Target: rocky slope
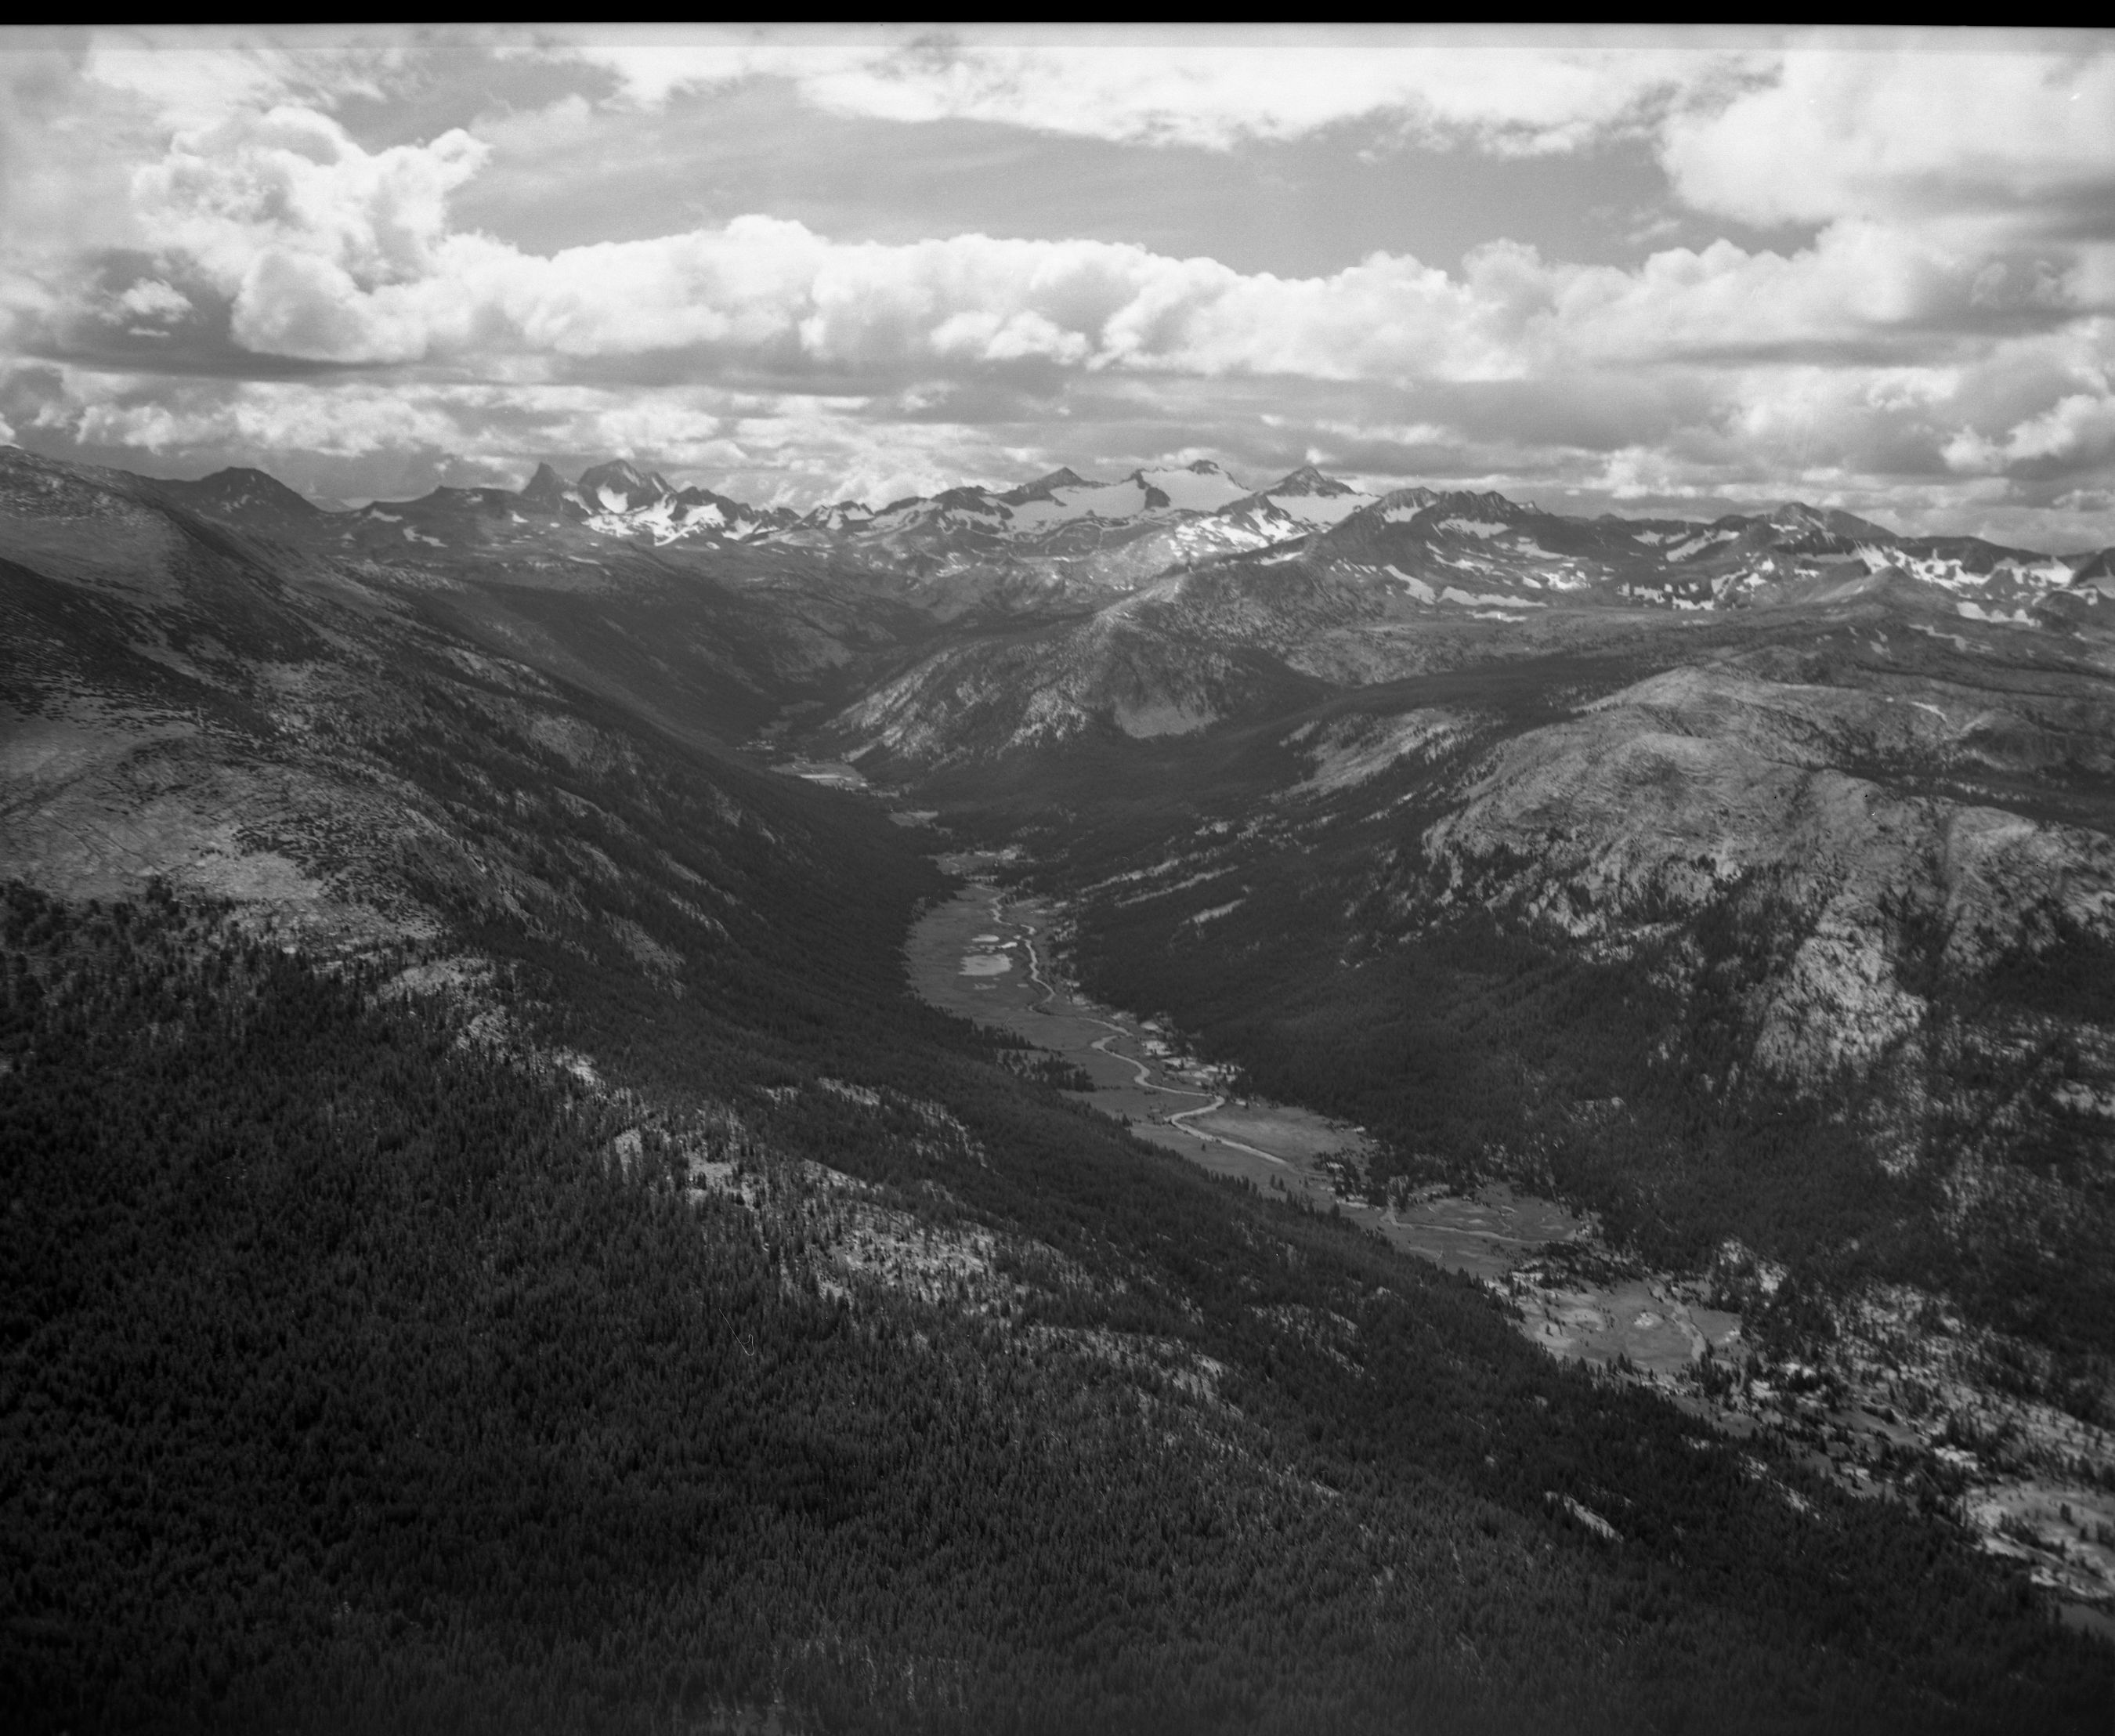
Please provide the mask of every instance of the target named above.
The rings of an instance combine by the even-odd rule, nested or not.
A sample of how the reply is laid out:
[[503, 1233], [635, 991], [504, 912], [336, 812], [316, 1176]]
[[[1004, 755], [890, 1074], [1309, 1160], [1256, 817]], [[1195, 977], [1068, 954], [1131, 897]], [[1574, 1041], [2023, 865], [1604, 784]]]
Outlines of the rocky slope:
[[1081, 619], [1041, 624], [1031, 640], [946, 645], [858, 702], [839, 723], [847, 740], [934, 765], [1008, 752], [1101, 725], [1140, 734], [1129, 720], [1145, 714], [1183, 729], [1264, 713], [1221, 680], [1197, 677], [1240, 654], [1256, 691], [1274, 696], [1314, 682], [1344, 691], [1425, 672], [1666, 636], [1700, 621], [1898, 605], [1936, 633], [1969, 622], [2071, 636], [2099, 619], [2101, 590], [2059, 559], [1963, 540], [1899, 540], [1874, 527], [1798, 508], [1707, 527], [1555, 518], [1493, 495], [1436, 495], [1420, 489], [1360, 507], [1323, 532], [1170, 572]]
[[2104, 1252], [2115, 1229], [2115, 635], [2098, 622], [2028, 627], [1963, 618], [1944, 589], [1897, 576], [1888, 583], [1764, 601], [1689, 626], [1644, 615], [1628, 639], [1425, 674], [1113, 755], [1105, 737], [1052, 760], [1042, 784], [1082, 818], [1058, 823], [1012, 797], [1020, 776], [958, 761], [938, 787], [1062, 865], [1045, 878], [1076, 901], [1085, 954], [1120, 1003], [1165, 1010], [1264, 1084], [1379, 1130], [1406, 1177], [1499, 1173], [1562, 1191], [1662, 1257], [1704, 1267], [1730, 1238], [1846, 1303], [1869, 1284], [1906, 1284], [1992, 1339], [1980, 1390], [2019, 1390], [2115, 1422], [2115, 1273]]

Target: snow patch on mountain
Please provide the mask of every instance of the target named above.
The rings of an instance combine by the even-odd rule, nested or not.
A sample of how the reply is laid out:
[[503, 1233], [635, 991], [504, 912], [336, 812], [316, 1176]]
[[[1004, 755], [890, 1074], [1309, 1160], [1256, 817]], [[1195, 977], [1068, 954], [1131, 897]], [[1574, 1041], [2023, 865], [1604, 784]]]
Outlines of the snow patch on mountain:
[[1168, 510], [1202, 512], [1213, 512], [1244, 497], [1250, 492], [1214, 464], [1204, 460], [1184, 467], [1140, 470], [1135, 479], [1165, 498]]
[[1665, 551], [1665, 558], [1671, 563], [1681, 562], [1691, 558], [1716, 544], [1737, 539], [1741, 532], [1734, 530], [1721, 529], [1697, 535]]

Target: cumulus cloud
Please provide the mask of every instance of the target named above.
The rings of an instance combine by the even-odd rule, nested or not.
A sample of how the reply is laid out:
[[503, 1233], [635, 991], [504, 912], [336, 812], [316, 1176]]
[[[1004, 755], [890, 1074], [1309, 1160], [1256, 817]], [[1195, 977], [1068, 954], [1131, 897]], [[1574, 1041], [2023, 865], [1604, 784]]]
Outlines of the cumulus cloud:
[[365, 284], [403, 281], [429, 272], [446, 227], [446, 196], [480, 168], [489, 148], [458, 127], [428, 142], [369, 153], [354, 143], [340, 124], [315, 110], [282, 104], [259, 114], [237, 116], [208, 131], [179, 134], [161, 161], [143, 167], [134, 181], [134, 198], [154, 241], [185, 250], [209, 269], [232, 269], [267, 251], [294, 250], [329, 259]]
[[1972, 214], [2028, 225], [2096, 209], [2104, 229], [2108, 188], [2115, 175], [2115, 59], [2100, 42], [1947, 34], [1847, 47], [1824, 34], [1788, 48], [1768, 77], [1718, 108], [1691, 107], [1669, 115], [1661, 151], [1677, 194], [1691, 205], [1760, 223], [1922, 218]]
[[231, 298], [236, 337], [260, 353], [368, 364], [513, 353], [576, 359], [686, 351], [771, 371], [837, 370], [883, 387], [911, 372], [1039, 366], [1360, 379], [1515, 379], [1585, 367], [1775, 356], [1791, 361], [1865, 345], [1868, 355], [1976, 340], [1989, 328], [2052, 328], [2115, 306], [2081, 269], [2029, 272], [1922, 235], [1868, 224], [1839, 223], [1796, 252], [1749, 252], [1729, 242], [1658, 252], [1634, 269], [1552, 263], [1520, 243], [1475, 250], [1458, 275], [1387, 254], [1314, 278], [1239, 273], [1209, 258], [1174, 259], [1125, 243], [955, 236], [898, 245], [834, 242], [795, 222], [752, 214], [707, 230], [531, 255], [487, 237], [445, 231], [445, 194], [475, 170], [480, 147], [466, 135], [369, 157], [316, 120], [278, 110], [219, 158], [191, 149], [140, 177], [154, 207], [144, 221], [163, 246], [182, 249]]

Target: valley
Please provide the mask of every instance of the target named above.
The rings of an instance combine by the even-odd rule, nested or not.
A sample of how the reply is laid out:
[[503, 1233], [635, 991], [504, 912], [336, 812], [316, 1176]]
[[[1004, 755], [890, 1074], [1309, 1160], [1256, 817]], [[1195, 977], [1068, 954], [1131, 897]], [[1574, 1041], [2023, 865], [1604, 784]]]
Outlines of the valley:
[[1572, 520], [1486, 493], [1365, 493], [1310, 469], [1255, 488], [1204, 463], [796, 514], [672, 485], [628, 465], [328, 512], [255, 471], [167, 482], [0, 450], [1, 1169], [4, 1444], [0, 1689], [53, 1729], [337, 1725], [515, 1729], [1672, 1729], [1746, 1683], [1733, 1729], [2096, 1728], [2110, 1685], [2111, 1410], [2115, 662], [2100, 567], [1787, 507], [1701, 525]]
[[1305, 1109], [1243, 1095], [1224, 1070], [1196, 1061], [1163, 1026], [1093, 1003], [1059, 977], [1042, 948], [1058, 912], [1040, 899], [1008, 900], [975, 875], [990, 860], [971, 854], [941, 858], [944, 869], [971, 877], [966, 890], [920, 918], [906, 953], [911, 984], [932, 1004], [1012, 1033], [1080, 1068], [1094, 1083], [1085, 1100], [1148, 1141], [1178, 1153], [1204, 1171], [1372, 1231], [1392, 1247], [1480, 1279], [1503, 1276], [1545, 1243], [1585, 1237], [1590, 1227], [1553, 1204], [1498, 1187], [1461, 1200], [1432, 1189], [1385, 1206], [1366, 1201], [1358, 1192], [1365, 1142], [1362, 1132]]
[[[1005, 897], [985, 875], [996, 866], [1021, 866], [1017, 852], [943, 856], [941, 866], [969, 884], [919, 919], [906, 950], [911, 985], [934, 1005], [1006, 1031], [1081, 1069], [1094, 1085], [1083, 1100], [1213, 1175], [1236, 1181], [1294, 1210], [1324, 1212], [1378, 1237], [1396, 1250], [1474, 1277], [1503, 1301], [1528, 1340], [1548, 1353], [1618, 1375], [1668, 1396], [1736, 1440], [1768, 1435], [1852, 1495], [1910, 1499], [1935, 1476], [1952, 1489], [1955, 1512], [1989, 1551], [2027, 1564], [2037, 1583], [2062, 1596], [2066, 1620], [2115, 1635], [2115, 1492], [2066, 1470], [2115, 1463], [2115, 1442], [2104, 1431], [2039, 1416], [1972, 1384], [1917, 1421], [1898, 1417], [1899, 1368], [1851, 1362], [1819, 1369], [1795, 1356], [1760, 1356], [1742, 1337], [1738, 1312], [1707, 1305], [1708, 1275], [1648, 1271], [1610, 1249], [1587, 1219], [1504, 1183], [1393, 1189], [1381, 1204], [1366, 1197], [1364, 1132], [1301, 1108], [1236, 1095], [1232, 1071], [1196, 1061], [1164, 1025], [1093, 1003], [1052, 971], [1048, 938], [1066, 916], [1044, 899]], [[1978, 1418], [1987, 1443], [1981, 1456], [1956, 1445], [1957, 1417]]]

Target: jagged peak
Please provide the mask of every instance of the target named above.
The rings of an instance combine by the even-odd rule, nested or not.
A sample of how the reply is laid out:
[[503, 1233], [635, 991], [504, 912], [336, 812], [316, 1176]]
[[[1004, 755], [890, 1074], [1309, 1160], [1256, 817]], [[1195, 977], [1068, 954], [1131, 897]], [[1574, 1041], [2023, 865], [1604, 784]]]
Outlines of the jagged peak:
[[1516, 502], [1496, 490], [1447, 490], [1435, 494], [1429, 504], [1434, 512], [1448, 514], [1482, 515], [1509, 519], [1531, 516], [1538, 511], [1534, 506]]
[[1438, 493], [1425, 485], [1412, 485], [1385, 493], [1367, 507], [1361, 509], [1361, 513], [1384, 513], [1392, 509], [1410, 507], [1420, 509], [1431, 505], [1443, 498]]
[[2085, 558], [2073, 572], [2069, 583], [2081, 588], [2090, 586], [2104, 590], [2115, 585], [2115, 545], [2102, 549]]
[[628, 461], [618, 457], [583, 471], [576, 485], [584, 493], [608, 486], [628, 493], [672, 493], [658, 477], [650, 480]]
[[1359, 492], [1351, 485], [1324, 472], [1310, 463], [1295, 470], [1276, 483], [1258, 491], [1260, 495], [1333, 496]]
[[582, 495], [548, 462], [540, 462], [530, 480], [519, 492], [518, 499], [525, 505], [548, 512], [576, 514], [585, 509]]
[[[755, 510], [747, 505], [701, 485], [693, 485], [677, 491], [672, 488], [668, 490], [675, 500], [684, 504], [713, 504], [725, 507], [734, 507], [745, 512], [750, 512]], [[654, 480], [663, 481], [657, 475]]]

